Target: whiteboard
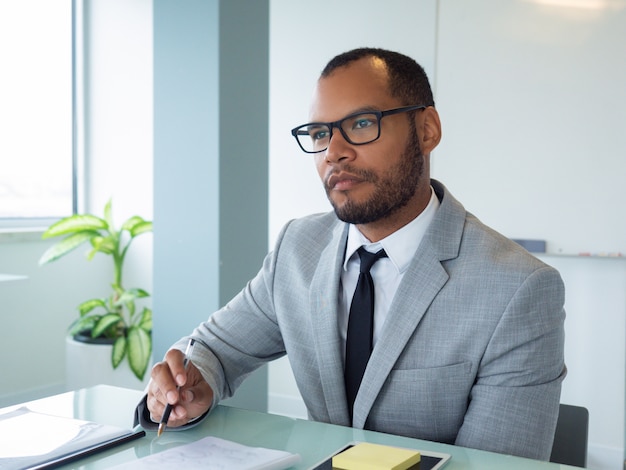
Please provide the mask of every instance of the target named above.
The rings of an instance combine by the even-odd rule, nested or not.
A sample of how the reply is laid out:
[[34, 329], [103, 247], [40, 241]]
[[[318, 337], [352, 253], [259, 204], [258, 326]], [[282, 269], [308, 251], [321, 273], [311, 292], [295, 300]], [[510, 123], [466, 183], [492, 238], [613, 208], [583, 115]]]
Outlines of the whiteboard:
[[443, 141], [432, 155], [432, 175], [443, 182], [468, 210], [505, 235], [514, 238], [545, 239], [549, 253], [626, 253], [626, 0], [439, 0], [435, 92], [443, 129]]

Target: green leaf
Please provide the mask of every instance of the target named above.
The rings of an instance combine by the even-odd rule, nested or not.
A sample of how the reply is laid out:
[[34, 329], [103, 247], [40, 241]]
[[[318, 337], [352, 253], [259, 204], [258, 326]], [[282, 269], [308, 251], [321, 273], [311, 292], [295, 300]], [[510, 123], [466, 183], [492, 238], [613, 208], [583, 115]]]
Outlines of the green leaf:
[[143, 380], [150, 360], [152, 349], [152, 342], [151, 335], [144, 330], [136, 326], [129, 327], [127, 338], [127, 354], [130, 367], [134, 374], [139, 380]]
[[64, 218], [53, 224], [43, 233], [42, 238], [45, 239], [67, 234], [72, 233], [79, 233], [84, 231], [93, 232], [102, 229], [107, 229], [108, 226], [105, 220], [95, 216], [87, 214], [82, 215], [75, 215]]
[[134, 288], [123, 291], [117, 300], [114, 304], [116, 306], [123, 305], [132, 302], [136, 299], [140, 298], [149, 297], [149, 293], [142, 289]]
[[104, 218], [106, 223], [109, 230], [112, 231], [114, 230], [112, 214], [112, 201], [110, 198], [105, 205], [104, 212]]
[[129, 317], [132, 319], [135, 314], [136, 310], [136, 305], [134, 301], [132, 301], [125, 304], [128, 311]]
[[145, 222], [143, 218], [136, 215], [128, 219], [123, 223], [120, 231], [125, 230], [129, 231], [130, 232], [132, 231], [133, 227], [144, 222]]
[[119, 306], [133, 301], [136, 297], [134, 294], [128, 291], [123, 291], [122, 293], [117, 299], [114, 303], [115, 306]]
[[95, 326], [92, 331], [92, 337], [95, 338], [100, 336], [107, 330], [118, 323], [123, 320], [121, 316], [113, 313], [109, 313], [101, 317]]
[[100, 317], [99, 315], [94, 315], [92, 316], [87, 316], [76, 319], [69, 327], [69, 334], [74, 335], [83, 331], [92, 331]]
[[111, 235], [107, 236], [108, 237], [96, 236], [91, 238], [91, 244], [94, 249], [90, 254], [91, 258], [97, 252], [101, 252], [107, 254], [111, 254], [115, 252], [116, 246], [115, 241]]
[[78, 307], [79, 312], [81, 317], [87, 314], [97, 307], [101, 307], [106, 309], [106, 303], [104, 299], [92, 299], [81, 303]]
[[111, 358], [113, 369], [117, 368], [122, 361], [126, 353], [127, 347], [127, 339], [122, 336], [117, 338], [113, 345], [112, 354]]
[[127, 291], [133, 293], [133, 294], [136, 298], [140, 298], [149, 297], [150, 295], [148, 292], [140, 288], [132, 288], [127, 290]]
[[88, 231], [81, 232], [71, 235], [49, 248], [42, 256], [39, 261], [39, 265], [43, 265], [52, 262], [77, 248], [79, 246], [93, 237], [98, 235], [98, 232]]
[[152, 310], [146, 307], [145, 306], [142, 312], [140, 321], [138, 326], [144, 330], [150, 333], [153, 327], [152, 316]]
[[130, 230], [131, 237], [135, 237], [141, 234], [145, 233], [150, 232], [153, 230], [153, 226], [152, 222], [148, 221], [144, 221], [140, 223], [133, 226], [132, 230]]

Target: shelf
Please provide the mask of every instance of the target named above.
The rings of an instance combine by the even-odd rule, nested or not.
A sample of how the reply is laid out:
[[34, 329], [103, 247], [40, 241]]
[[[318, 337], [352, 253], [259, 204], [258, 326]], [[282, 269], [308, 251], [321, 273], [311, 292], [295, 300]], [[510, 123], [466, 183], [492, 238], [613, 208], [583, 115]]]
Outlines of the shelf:
[[626, 260], [626, 255], [622, 254], [621, 255], [615, 254], [584, 254], [562, 253], [554, 253], [547, 252], [543, 253], [531, 253], [538, 257], [558, 257], [565, 258], [588, 259], [607, 259]]

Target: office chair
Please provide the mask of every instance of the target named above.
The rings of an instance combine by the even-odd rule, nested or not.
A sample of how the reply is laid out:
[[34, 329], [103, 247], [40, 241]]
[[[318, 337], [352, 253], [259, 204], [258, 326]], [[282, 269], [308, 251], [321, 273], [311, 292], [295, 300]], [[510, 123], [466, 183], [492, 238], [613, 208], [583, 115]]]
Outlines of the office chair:
[[562, 404], [560, 403], [559, 414], [550, 461], [580, 467], [586, 467], [587, 455], [589, 412], [585, 407]]

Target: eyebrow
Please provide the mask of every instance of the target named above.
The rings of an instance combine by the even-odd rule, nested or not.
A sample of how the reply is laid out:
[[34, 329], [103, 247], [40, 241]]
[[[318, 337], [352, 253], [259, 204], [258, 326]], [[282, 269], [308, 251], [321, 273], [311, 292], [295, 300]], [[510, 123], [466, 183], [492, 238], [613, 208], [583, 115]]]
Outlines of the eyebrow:
[[371, 112], [378, 112], [382, 111], [380, 108], [372, 105], [367, 105], [356, 109], [344, 115], [338, 119], [331, 121], [315, 120], [311, 120], [308, 124], [323, 123], [334, 122], [356, 114], [366, 113]]

